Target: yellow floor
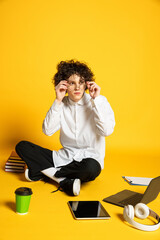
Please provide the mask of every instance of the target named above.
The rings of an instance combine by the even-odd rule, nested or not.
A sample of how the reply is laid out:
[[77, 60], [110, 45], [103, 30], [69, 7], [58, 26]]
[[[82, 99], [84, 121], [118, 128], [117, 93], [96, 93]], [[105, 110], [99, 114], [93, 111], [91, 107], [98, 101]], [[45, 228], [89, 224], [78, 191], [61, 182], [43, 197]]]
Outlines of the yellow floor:
[[[0, 205], [1, 212], [0, 223], [0, 240], [15, 239], [19, 240], [38, 239], [38, 240], [45, 239], [91, 239], [99, 240], [104, 239], [139, 239], [143, 240], [152, 239], [156, 240], [160, 239], [160, 230], [152, 232], [144, 232], [133, 228], [127, 225], [123, 220], [123, 208], [118, 207], [104, 202], [101, 199], [124, 189], [129, 189], [143, 193], [146, 187], [131, 186], [120, 177], [124, 175], [133, 176], [138, 176], [155, 177], [159, 175], [159, 157], [152, 156], [119, 154], [111, 153], [107, 153], [106, 159], [105, 168], [99, 177], [94, 181], [86, 184], [82, 186], [80, 195], [76, 197], [71, 197], [62, 192], [50, 193], [57, 188], [53, 183], [54, 182], [45, 183], [41, 181], [33, 183], [25, 181], [24, 174], [6, 173], [4, 170], [4, 164], [10, 152], [6, 150], [0, 154], [0, 180], [1, 184]], [[99, 200], [111, 216], [111, 220], [84, 220], [80, 221], [74, 220], [66, 203], [70, 200]], [[14, 192], [17, 187], [32, 187], [33, 194], [31, 200], [29, 212], [27, 215], [22, 216], [15, 213], [15, 196]], [[160, 213], [160, 195], [156, 200], [147, 205], [158, 213]], [[148, 224], [148, 220], [143, 222]]]

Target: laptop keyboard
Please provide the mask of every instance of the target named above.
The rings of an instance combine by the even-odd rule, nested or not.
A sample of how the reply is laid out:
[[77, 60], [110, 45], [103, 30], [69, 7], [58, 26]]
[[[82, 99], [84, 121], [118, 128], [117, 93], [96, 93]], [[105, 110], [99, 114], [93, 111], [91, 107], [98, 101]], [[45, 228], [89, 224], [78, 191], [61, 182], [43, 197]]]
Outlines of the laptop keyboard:
[[128, 205], [133, 205], [134, 206], [141, 201], [143, 194], [137, 193], [133, 195], [119, 202], [119, 203], [125, 205], [123, 206]]

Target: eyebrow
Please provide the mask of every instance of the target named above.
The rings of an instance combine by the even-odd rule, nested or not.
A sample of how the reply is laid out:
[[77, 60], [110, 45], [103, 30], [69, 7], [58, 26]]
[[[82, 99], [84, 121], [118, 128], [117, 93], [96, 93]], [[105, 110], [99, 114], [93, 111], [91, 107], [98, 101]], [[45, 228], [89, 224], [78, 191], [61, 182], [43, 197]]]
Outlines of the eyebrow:
[[[82, 77], [82, 79], [81, 77], [79, 81], [84, 81], [86, 80]], [[72, 82], [70, 81], [75, 82], [75, 80], [71, 80], [67, 79], [68, 83], [69, 81]]]
[[[68, 80], [68, 83], [76, 83], [75, 80]], [[81, 82], [85, 82], [85, 80], [81, 79], [80, 78], [79, 83]]]

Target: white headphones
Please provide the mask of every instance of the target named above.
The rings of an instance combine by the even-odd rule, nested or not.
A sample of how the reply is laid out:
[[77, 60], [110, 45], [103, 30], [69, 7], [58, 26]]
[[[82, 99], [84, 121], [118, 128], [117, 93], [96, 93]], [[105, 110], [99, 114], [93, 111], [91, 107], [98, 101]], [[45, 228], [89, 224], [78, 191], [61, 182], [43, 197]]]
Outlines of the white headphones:
[[[148, 206], [142, 203], [138, 203], [134, 208], [132, 205], [128, 205], [124, 207], [123, 216], [126, 221], [136, 228], [145, 231], [152, 231], [157, 230], [160, 226], [160, 219], [159, 215], [155, 213], [155, 212], [148, 208]], [[152, 216], [154, 218], [159, 222], [154, 225], [144, 225], [133, 220], [134, 219], [134, 215], [139, 218], [142, 219], [144, 219], [148, 217], [148, 216]]]

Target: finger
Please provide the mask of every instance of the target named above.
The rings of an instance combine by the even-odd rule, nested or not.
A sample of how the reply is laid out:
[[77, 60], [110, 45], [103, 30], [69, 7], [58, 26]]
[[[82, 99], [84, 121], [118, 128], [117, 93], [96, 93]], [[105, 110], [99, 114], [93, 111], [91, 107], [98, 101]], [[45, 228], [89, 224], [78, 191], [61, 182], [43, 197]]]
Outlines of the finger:
[[67, 88], [68, 87], [62, 84], [60, 85], [58, 85], [54, 88], [57, 90], [61, 90], [62, 89], [66, 90]]
[[88, 87], [89, 86], [93, 86], [93, 85], [98, 88], [98, 86], [95, 82], [91, 81], [93, 82], [87, 82]]
[[93, 84], [87, 84], [88, 89], [90, 89], [91, 88]]
[[65, 80], [62, 80], [58, 83], [62, 84], [60, 83], [64, 84], [62, 83], [67, 83], [69, 81]]
[[87, 82], [87, 87], [90, 88], [94, 83], [95, 82]]
[[96, 84], [95, 83], [92, 87], [92, 90], [96, 92], [99, 91], [100, 91], [100, 87]]
[[66, 81], [62, 81], [56, 86], [67, 86], [68, 82]]
[[93, 89], [98, 87], [97, 84], [93, 83], [91, 85], [90, 83], [90, 88]]
[[90, 85], [90, 84], [94, 84], [96, 82], [92, 81], [87, 81], [86, 83]]
[[65, 80], [62, 80], [62, 82], [61, 80], [57, 86], [65, 85], [65, 86], [69, 83]]
[[65, 91], [67, 88], [67, 86], [63, 85], [62, 84], [59, 88], [60, 90], [64, 89]]
[[93, 85], [91, 85], [90, 90], [91, 91], [93, 92], [95, 90], [95, 86]]

